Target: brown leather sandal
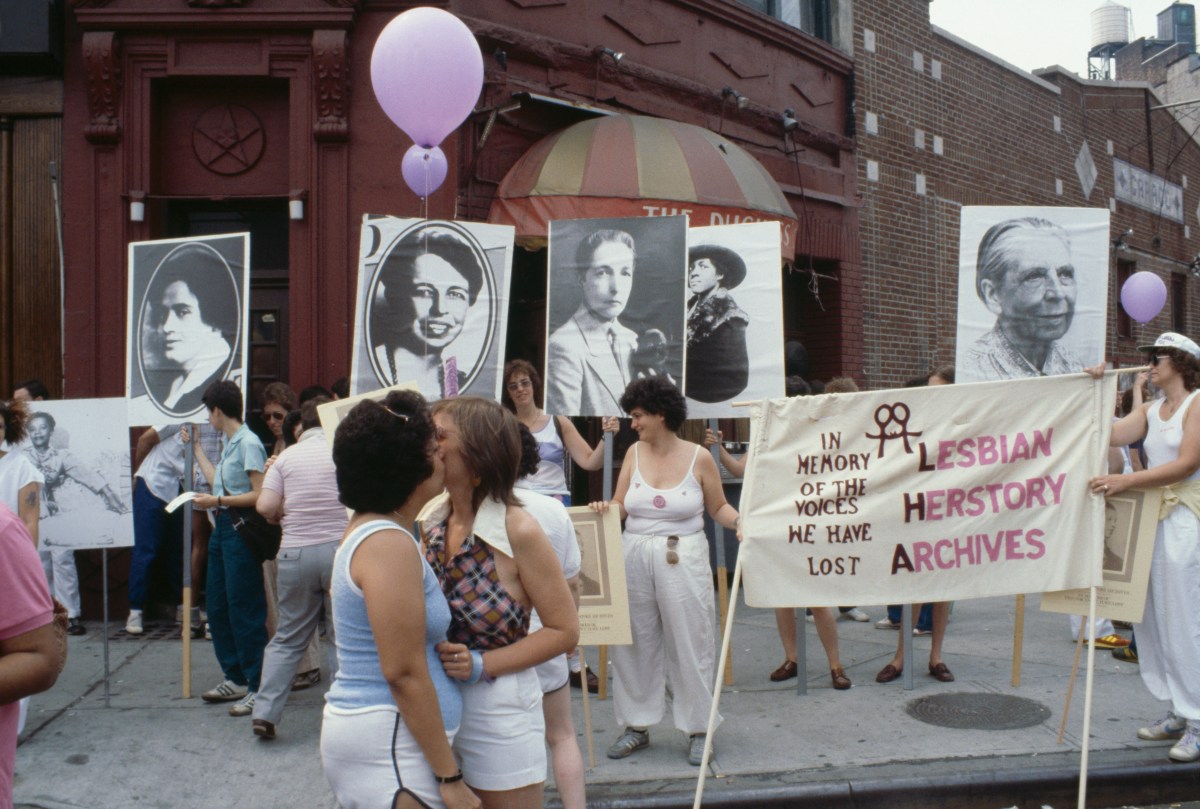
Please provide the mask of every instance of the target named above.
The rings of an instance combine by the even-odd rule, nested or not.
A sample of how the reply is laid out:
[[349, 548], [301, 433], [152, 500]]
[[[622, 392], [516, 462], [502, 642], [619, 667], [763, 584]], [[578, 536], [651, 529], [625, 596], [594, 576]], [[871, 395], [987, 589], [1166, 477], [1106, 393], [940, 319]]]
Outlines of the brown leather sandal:
[[797, 662], [786, 659], [777, 669], [770, 674], [770, 680], [773, 682], [780, 682], [797, 677], [798, 673]]
[[850, 689], [852, 684], [850, 680], [846, 675], [842, 667], [839, 667], [831, 669], [832, 686], [835, 690], [845, 690]]

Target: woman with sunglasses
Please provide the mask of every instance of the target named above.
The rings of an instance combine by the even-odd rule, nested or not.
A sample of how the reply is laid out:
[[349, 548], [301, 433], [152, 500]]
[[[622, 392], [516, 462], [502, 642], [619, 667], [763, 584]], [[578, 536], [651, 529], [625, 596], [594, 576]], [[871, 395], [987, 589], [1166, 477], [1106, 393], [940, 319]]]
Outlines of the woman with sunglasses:
[[[541, 409], [542, 382], [534, 366], [526, 360], [516, 359], [507, 363], [503, 369], [504, 388], [502, 395], [503, 404], [529, 429], [537, 442], [542, 460], [536, 474], [528, 477], [524, 485], [531, 490], [554, 497], [569, 506], [570, 498], [566, 475], [566, 460], [567, 454], [584, 471], [596, 471], [603, 467], [603, 442], [592, 448], [569, 419], [563, 416], [551, 416]], [[603, 431], [616, 433], [618, 426], [617, 418], [604, 417]]]
[[274, 439], [274, 443], [270, 453], [273, 456], [280, 454], [288, 445], [283, 433], [283, 424], [287, 414], [298, 407], [296, 393], [284, 382], [274, 382], [267, 385], [262, 394], [261, 405], [262, 418], [266, 423]]
[[[1156, 532], [1143, 620], [1136, 629], [1141, 677], [1153, 697], [1170, 703], [1166, 717], [1136, 732], [1139, 739], [1150, 741], [1178, 740], [1167, 755], [1175, 762], [1200, 761], [1200, 671], [1200, 620], [1194, 606], [1200, 602], [1200, 449], [1200, 407], [1194, 403], [1200, 382], [1200, 345], [1182, 335], [1166, 331], [1150, 346], [1139, 346], [1140, 351], [1150, 352], [1150, 380], [1165, 396], [1142, 405], [1113, 425], [1110, 444], [1119, 448], [1143, 438], [1148, 468], [1136, 472], [1096, 476], [1090, 480], [1091, 492], [1108, 497], [1132, 488], [1165, 487], [1178, 497], [1174, 507], [1164, 502]], [[1104, 366], [1086, 369], [1093, 377], [1102, 378]]]
[[678, 388], [660, 376], [630, 382], [620, 401], [640, 439], [626, 453], [612, 501], [590, 504], [600, 514], [615, 506], [625, 522], [623, 542], [633, 645], [612, 647], [616, 720], [625, 729], [606, 754], [617, 760], [649, 745], [648, 727], [662, 720], [666, 687], [671, 686], [675, 726], [689, 737], [688, 763], [701, 765], [715, 676], [715, 608], [708, 545], [702, 524], [705, 510], [723, 527], [737, 531], [739, 512], [727, 503], [716, 464], [708, 452], [677, 435], [687, 415], [685, 398]]

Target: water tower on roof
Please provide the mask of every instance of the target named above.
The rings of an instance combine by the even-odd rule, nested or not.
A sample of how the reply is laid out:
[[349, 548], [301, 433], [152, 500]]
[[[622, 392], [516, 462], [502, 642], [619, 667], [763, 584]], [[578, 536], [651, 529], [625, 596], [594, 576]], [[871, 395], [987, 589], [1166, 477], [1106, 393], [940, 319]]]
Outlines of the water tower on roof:
[[1107, 0], [1105, 4], [1091, 12], [1091, 45], [1088, 55], [1089, 70], [1087, 75], [1091, 79], [1111, 80], [1112, 76], [1112, 60], [1117, 51], [1129, 43], [1132, 35], [1132, 14], [1130, 9], [1111, 0]]

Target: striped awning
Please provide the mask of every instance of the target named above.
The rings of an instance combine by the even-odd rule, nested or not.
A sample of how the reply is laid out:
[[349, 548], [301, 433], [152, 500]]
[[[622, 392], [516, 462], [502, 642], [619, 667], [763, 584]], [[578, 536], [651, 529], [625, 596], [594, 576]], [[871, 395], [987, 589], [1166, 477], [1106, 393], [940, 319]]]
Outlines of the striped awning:
[[544, 242], [551, 220], [687, 214], [692, 227], [778, 220], [782, 225], [783, 256], [794, 255], [797, 219], [781, 189], [764, 167], [744, 150], [718, 134], [698, 126], [647, 116], [615, 115], [582, 121], [548, 136], [530, 148], [505, 175], [487, 217], [490, 223], [514, 225], [523, 244]]

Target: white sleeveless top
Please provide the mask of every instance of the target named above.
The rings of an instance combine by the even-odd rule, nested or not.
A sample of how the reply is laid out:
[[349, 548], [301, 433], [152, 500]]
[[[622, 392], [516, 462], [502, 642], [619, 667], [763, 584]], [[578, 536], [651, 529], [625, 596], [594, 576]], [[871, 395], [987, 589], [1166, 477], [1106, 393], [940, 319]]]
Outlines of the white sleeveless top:
[[[1147, 431], [1143, 446], [1146, 453], [1149, 468], [1154, 468], [1177, 459], [1183, 436], [1183, 420], [1198, 391], [1192, 391], [1171, 417], [1164, 421], [1159, 415], [1165, 399], [1157, 400], [1150, 405], [1147, 412]], [[1200, 480], [1200, 470], [1190, 476], [1187, 480]]]
[[688, 471], [681, 482], [669, 490], [657, 489], [648, 485], [640, 472], [638, 445], [634, 444], [635, 465], [629, 488], [625, 496], [624, 505], [627, 512], [626, 531], [633, 534], [666, 536], [691, 534], [703, 531], [703, 519], [704, 501], [702, 489], [694, 474], [694, 467], [701, 448], [697, 445]]

